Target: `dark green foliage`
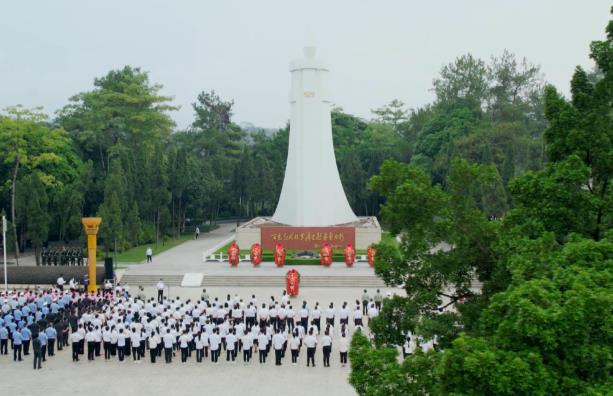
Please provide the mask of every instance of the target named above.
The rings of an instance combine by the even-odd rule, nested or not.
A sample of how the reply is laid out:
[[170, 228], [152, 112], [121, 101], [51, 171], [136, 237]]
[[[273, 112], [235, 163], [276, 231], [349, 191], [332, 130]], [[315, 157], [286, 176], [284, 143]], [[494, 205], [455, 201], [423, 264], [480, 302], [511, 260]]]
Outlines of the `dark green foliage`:
[[[529, 139], [540, 135], [538, 125], [545, 125], [527, 109], [540, 109], [537, 93], [541, 87], [533, 77], [537, 70], [524, 63], [520, 69], [508, 54], [494, 61], [489, 72], [497, 83], [483, 87], [484, 65], [467, 56], [444, 70], [443, 81], [435, 82], [440, 107], [453, 110], [424, 142], [439, 142], [438, 136], [452, 136], [447, 130], [457, 131], [452, 117], [459, 104], [476, 112], [477, 132], [450, 139], [430, 163], [425, 156], [413, 161], [414, 166], [388, 161], [369, 185], [387, 199], [381, 211], [383, 219], [401, 239], [399, 244], [386, 240], [378, 245], [376, 271], [388, 284], [405, 287], [406, 297], [397, 296], [384, 305], [380, 316], [371, 321], [375, 348], [365, 337], [356, 335], [351, 345], [352, 369], [350, 380], [359, 394], [500, 395], [609, 395], [613, 386], [613, 337], [611, 315], [613, 304], [613, 196], [610, 189], [613, 173], [613, 126], [610, 119], [613, 94], [613, 21], [607, 28], [607, 41], [591, 43], [592, 56], [601, 72], [590, 76], [578, 67], [571, 83], [572, 100], [566, 101], [551, 86], [545, 89], [544, 109], [549, 125], [544, 134], [548, 162], [540, 170], [539, 159], [517, 161], [523, 150], [538, 152]], [[406, 330], [427, 340], [436, 335], [441, 352], [417, 353], [399, 364], [394, 346], [402, 344]], [[506, 186], [513, 208], [507, 212], [506, 200], [500, 199]], [[478, 165], [454, 158], [458, 153], [482, 164]], [[487, 142], [514, 142], [502, 147], [488, 147]], [[432, 181], [419, 171], [432, 169]], [[437, 167], [446, 162], [450, 165], [439, 173]], [[438, 308], [447, 306], [455, 309], [441, 313]], [[473, 280], [479, 280], [479, 288], [470, 287]], [[421, 145], [418, 150], [442, 145]]]

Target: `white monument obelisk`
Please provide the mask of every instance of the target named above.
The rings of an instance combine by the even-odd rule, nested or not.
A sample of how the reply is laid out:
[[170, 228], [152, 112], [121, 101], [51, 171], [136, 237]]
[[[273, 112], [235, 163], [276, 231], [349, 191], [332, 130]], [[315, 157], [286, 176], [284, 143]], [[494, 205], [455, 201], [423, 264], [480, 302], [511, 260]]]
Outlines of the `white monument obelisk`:
[[331, 130], [331, 104], [326, 94], [324, 80], [329, 71], [321, 61], [315, 58], [315, 47], [304, 47], [304, 58], [290, 63], [291, 81], [290, 103], [291, 109], [289, 144], [287, 162], [284, 180], [279, 201], [272, 220], [276, 222], [292, 226], [329, 226], [350, 223], [358, 220], [348, 202], [342, 186], [336, 163]]

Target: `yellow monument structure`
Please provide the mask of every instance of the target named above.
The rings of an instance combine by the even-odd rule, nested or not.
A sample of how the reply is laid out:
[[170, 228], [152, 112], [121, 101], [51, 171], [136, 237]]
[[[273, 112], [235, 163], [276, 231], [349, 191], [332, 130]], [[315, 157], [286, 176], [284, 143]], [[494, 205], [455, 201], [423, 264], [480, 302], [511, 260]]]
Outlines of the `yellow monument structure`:
[[96, 265], [97, 243], [97, 235], [102, 218], [97, 217], [88, 217], [81, 220], [84, 230], [87, 235], [88, 263], [88, 275], [89, 283], [87, 287], [88, 292], [96, 292], [97, 287], [96, 282]]

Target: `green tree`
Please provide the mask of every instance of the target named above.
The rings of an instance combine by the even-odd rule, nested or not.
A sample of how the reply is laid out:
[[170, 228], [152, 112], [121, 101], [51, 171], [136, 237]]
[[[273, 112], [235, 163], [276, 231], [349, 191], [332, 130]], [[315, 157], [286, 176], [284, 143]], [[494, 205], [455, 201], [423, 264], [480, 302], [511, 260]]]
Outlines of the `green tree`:
[[[170, 105], [171, 98], [160, 94], [161, 85], [151, 83], [147, 73], [138, 68], [127, 66], [121, 69], [109, 71], [105, 76], [94, 79], [94, 88], [90, 91], [83, 92], [70, 98], [70, 103], [58, 113], [58, 123], [70, 132], [84, 160], [93, 162], [91, 178], [95, 181], [90, 187], [84, 203], [84, 212], [89, 213], [96, 213], [105, 197], [106, 179], [114, 159], [120, 159], [127, 186], [118, 197], [121, 203], [129, 202], [124, 209], [126, 213], [132, 202], [143, 196], [143, 192], [151, 188], [151, 184], [148, 178], [148, 161], [155, 150], [166, 142], [174, 125], [169, 113], [177, 108]], [[155, 211], [141, 211], [144, 222], [155, 223]]]
[[[550, 87], [545, 90], [545, 112], [549, 126], [544, 135], [549, 162], [544, 169], [529, 172], [509, 181], [509, 191], [515, 207], [499, 220], [491, 220], [491, 196], [499, 194], [501, 179], [497, 166], [478, 165], [454, 159], [442, 186], [434, 184], [415, 167], [389, 162], [382, 167], [381, 174], [371, 179], [370, 186], [388, 199], [382, 209], [383, 222], [391, 224], [392, 231], [402, 236], [399, 245], [387, 240], [378, 245], [376, 271], [387, 284], [403, 286], [407, 297], [397, 296], [387, 302], [378, 317], [370, 321], [376, 348], [363, 338], [352, 343], [352, 371], [350, 380], [360, 394], [407, 394], [462, 395], [493, 394], [497, 395], [608, 394], [613, 387], [613, 337], [610, 311], [613, 304], [613, 250], [611, 226], [610, 165], [613, 149], [610, 124], [611, 89], [608, 82], [613, 51], [613, 21], [607, 28], [607, 41], [592, 43], [592, 54], [603, 74], [594, 79], [578, 69], [573, 77], [571, 102], [567, 102]], [[394, 346], [402, 342], [407, 331], [414, 337], [437, 338], [441, 350], [423, 355], [419, 352], [400, 363], [396, 360]], [[496, 150], [482, 151], [495, 163]], [[513, 62], [507, 59], [504, 69], [513, 71]], [[380, 374], [382, 368], [394, 374], [391, 378]], [[503, 94], [501, 104], [514, 106]], [[505, 118], [513, 113], [505, 110], [498, 116]], [[469, 286], [476, 279], [479, 287]]]
[[100, 236], [104, 244], [107, 258], [111, 249], [123, 249], [125, 232], [124, 223], [124, 216], [126, 215], [125, 204], [121, 202], [120, 197], [124, 196], [126, 188], [124, 174], [120, 161], [117, 159], [111, 159], [109, 173], [106, 179], [106, 183], [104, 191], [104, 202], [100, 205], [98, 215], [103, 218], [103, 222], [100, 228]]
[[3, 165], [7, 168], [2, 169], [3, 181], [2, 190], [10, 192], [11, 223], [13, 224], [13, 238], [15, 242], [15, 256], [17, 264], [19, 263], [19, 251], [17, 231], [19, 227], [16, 199], [18, 192], [18, 182], [21, 176], [25, 177], [36, 171], [43, 184], [56, 188], [69, 184], [82, 165], [79, 159], [74, 153], [67, 134], [63, 129], [49, 126], [46, 122], [47, 116], [38, 108], [31, 111], [20, 106], [16, 106], [5, 109], [5, 113], [0, 115], [0, 151]]
[[47, 240], [49, 231], [50, 217], [48, 213], [48, 207], [49, 201], [45, 186], [37, 173], [33, 173], [23, 178], [18, 184], [19, 188], [18, 197], [20, 212], [19, 222], [21, 226], [24, 239], [30, 240], [34, 249], [34, 253], [36, 264], [40, 266], [40, 249]]

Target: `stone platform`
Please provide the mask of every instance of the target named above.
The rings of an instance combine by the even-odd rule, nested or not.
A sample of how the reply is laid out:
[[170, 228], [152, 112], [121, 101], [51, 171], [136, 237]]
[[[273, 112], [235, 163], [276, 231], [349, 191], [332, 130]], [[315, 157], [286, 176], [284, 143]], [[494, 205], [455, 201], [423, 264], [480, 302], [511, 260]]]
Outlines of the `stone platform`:
[[[371, 245], [380, 241], [382, 231], [379, 223], [376, 217], [361, 217], [355, 222], [325, 227], [316, 227], [319, 228], [324, 228], [335, 235], [335, 230], [350, 230], [355, 232], [355, 239], [352, 243], [356, 249], [366, 249]], [[274, 221], [269, 217], [257, 217], [238, 227], [236, 234], [236, 242], [242, 249], [247, 249], [256, 242], [264, 245], [262, 229], [268, 227], [278, 227], [289, 230], [293, 228], [300, 230], [309, 229], [309, 227], [291, 227]], [[305, 246], [300, 249], [318, 249], [323, 242], [328, 240], [320, 239], [310, 247]], [[284, 241], [282, 238], [279, 242], [285, 245], [295, 241], [291, 240]], [[337, 243], [343, 248], [347, 241], [341, 242], [334, 240], [333, 243]], [[292, 232], [286, 232], [292, 236]]]
[[161, 277], [167, 285], [177, 287], [186, 285], [186, 276], [193, 279], [202, 274], [202, 281], [198, 284], [190, 283], [192, 287], [208, 286], [229, 287], [284, 287], [286, 271], [295, 267], [301, 275], [301, 287], [336, 288], [379, 288], [384, 286], [383, 282], [374, 274], [374, 270], [367, 263], [357, 262], [350, 269], [342, 263], [334, 263], [329, 267], [317, 265], [287, 265], [281, 268], [276, 267], [274, 263], [266, 262], [257, 267], [248, 262], [242, 262], [236, 267], [232, 267], [226, 262], [217, 262], [203, 261], [202, 258], [209, 255], [235, 238], [235, 225], [226, 223], [212, 232], [201, 235], [200, 239], [188, 241], [153, 257], [153, 263], [128, 264], [126, 270], [118, 274], [120, 282], [132, 285], [153, 286]]

